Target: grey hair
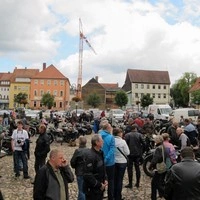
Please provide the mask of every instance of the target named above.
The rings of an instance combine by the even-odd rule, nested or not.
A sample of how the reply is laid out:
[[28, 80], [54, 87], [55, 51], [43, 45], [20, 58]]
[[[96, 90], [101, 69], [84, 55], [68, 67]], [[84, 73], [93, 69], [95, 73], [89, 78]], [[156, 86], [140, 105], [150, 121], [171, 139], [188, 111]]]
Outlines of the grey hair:
[[163, 137], [161, 135], [157, 135], [154, 139], [154, 140], [157, 144], [162, 143], [163, 143]]
[[100, 141], [102, 139], [101, 135], [97, 134], [96, 134], [92, 137], [91, 142], [92, 147], [96, 146], [96, 142]]

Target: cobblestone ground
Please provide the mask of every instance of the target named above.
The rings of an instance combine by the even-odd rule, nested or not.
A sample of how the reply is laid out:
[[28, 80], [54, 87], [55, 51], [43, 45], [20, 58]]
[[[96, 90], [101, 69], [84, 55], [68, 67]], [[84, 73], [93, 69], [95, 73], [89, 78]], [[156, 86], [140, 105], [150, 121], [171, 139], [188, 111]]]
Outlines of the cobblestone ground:
[[[31, 183], [33, 180], [24, 180], [21, 175], [17, 180], [14, 176], [13, 169], [13, 160], [12, 156], [6, 156], [0, 159], [0, 175], [2, 176], [0, 179], [0, 187], [2, 192], [5, 199], [6, 200], [32, 200], [33, 186]], [[129, 189], [123, 188], [123, 197], [127, 200], [150, 200], [150, 178], [145, 175], [141, 169], [142, 172], [141, 183], [139, 188], [138, 189], [134, 187], [133, 189]], [[59, 143], [55, 143], [55, 142], [51, 144], [51, 149], [56, 148], [58, 147], [63, 149], [66, 154], [66, 157], [70, 160], [72, 156], [74, 151], [77, 147], [69, 147], [67, 143], [63, 143], [62, 147]], [[34, 155], [33, 153], [35, 146], [36, 137], [32, 137], [34, 138], [31, 138], [32, 143], [31, 144], [31, 156], [29, 161], [28, 162], [29, 170], [29, 174], [33, 179], [35, 175], [34, 168]], [[77, 188], [76, 179], [74, 182], [69, 184], [69, 188], [70, 200], [76, 200], [77, 198]], [[90, 147], [90, 143], [91, 135], [87, 135], [89, 136], [86, 136], [88, 140], [88, 145], [86, 146]], [[124, 185], [128, 184], [127, 176], [127, 172], [125, 175], [124, 181]]]

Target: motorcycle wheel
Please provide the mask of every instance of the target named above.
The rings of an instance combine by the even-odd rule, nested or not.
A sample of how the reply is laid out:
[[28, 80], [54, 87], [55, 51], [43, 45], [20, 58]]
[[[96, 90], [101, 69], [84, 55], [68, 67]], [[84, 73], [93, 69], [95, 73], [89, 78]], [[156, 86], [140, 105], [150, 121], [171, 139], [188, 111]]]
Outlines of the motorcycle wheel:
[[86, 135], [90, 135], [92, 133], [92, 129], [88, 129], [86, 133]]
[[36, 131], [34, 129], [30, 128], [29, 131], [30, 136], [33, 137], [36, 133]]
[[54, 137], [52, 133], [48, 133], [50, 145], [54, 140]]
[[146, 175], [150, 177], [153, 177], [154, 173], [153, 170], [150, 170], [148, 169], [150, 165], [151, 161], [153, 157], [153, 155], [148, 155], [148, 156], [144, 158], [143, 165], [143, 170]]

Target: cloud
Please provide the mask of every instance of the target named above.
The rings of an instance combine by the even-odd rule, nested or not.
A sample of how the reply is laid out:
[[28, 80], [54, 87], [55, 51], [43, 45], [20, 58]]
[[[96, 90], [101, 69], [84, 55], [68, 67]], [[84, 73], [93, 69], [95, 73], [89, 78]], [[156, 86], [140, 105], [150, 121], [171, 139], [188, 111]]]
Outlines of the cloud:
[[[170, 78], [172, 83], [181, 77], [184, 72], [193, 72], [200, 75], [200, 31], [199, 27], [200, 23], [199, 9], [200, 2], [197, 0], [187, 0], [179, 4], [172, 1], [164, 0], [155, 1], [154, 5], [150, 1], [138, 0], [131, 1], [119, 0], [116, 1], [112, 0], [75, 0], [71, 1], [59, 0], [32, 1], [28, 0], [22, 0], [18, 2], [5, 0], [4, 2], [0, 2], [0, 42], [0, 55], [6, 55], [17, 61], [21, 60], [25, 60], [30, 63], [46, 62], [54, 65], [60, 69], [62, 73], [68, 77], [71, 83], [76, 83], [77, 79], [79, 63], [78, 47], [76, 52], [72, 52], [66, 56], [64, 53], [65, 49], [59, 50], [59, 49], [65, 39], [57, 37], [61, 31], [65, 31], [67, 39], [76, 37], [79, 41], [79, 18], [82, 19], [83, 31], [88, 40], [97, 53], [96, 56], [84, 42], [82, 67], [83, 73], [83, 85], [93, 77], [99, 76], [99, 81], [106, 82], [118, 82], [121, 87], [125, 80], [127, 69], [165, 70], [169, 70]], [[64, 55], [59, 61], [55, 57], [62, 53]], [[68, 43], [68, 48], [73, 44]]]

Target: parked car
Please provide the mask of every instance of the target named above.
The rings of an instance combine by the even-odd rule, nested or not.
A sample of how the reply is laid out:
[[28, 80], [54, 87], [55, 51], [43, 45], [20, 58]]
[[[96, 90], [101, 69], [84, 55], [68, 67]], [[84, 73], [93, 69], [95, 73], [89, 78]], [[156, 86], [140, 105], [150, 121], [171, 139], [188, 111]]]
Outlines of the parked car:
[[120, 109], [111, 109], [109, 112], [109, 117], [112, 121], [114, 119], [119, 121], [123, 121], [124, 113], [124, 111]]

